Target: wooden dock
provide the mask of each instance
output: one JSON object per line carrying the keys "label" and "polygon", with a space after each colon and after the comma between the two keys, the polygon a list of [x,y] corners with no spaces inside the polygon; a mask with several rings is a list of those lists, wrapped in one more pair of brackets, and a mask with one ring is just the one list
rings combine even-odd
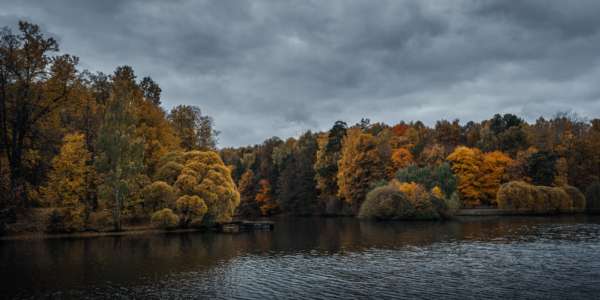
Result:
{"label": "wooden dock", "polygon": [[221,223],[217,224],[216,228],[218,232],[229,233],[235,233],[253,231],[272,231],[274,228],[274,222],[270,221],[250,221],[245,220],[241,221],[236,221]]}

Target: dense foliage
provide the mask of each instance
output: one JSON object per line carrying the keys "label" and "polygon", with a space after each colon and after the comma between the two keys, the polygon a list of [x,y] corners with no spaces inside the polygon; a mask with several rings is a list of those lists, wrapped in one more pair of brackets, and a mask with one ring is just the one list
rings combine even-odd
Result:
{"label": "dense foliage", "polygon": [[[521,181],[516,181],[503,184],[498,193],[498,208],[528,213],[548,213],[571,212],[574,207],[574,201],[570,194],[561,187],[536,186]],[[582,203],[580,202],[575,205],[581,207]],[[575,201],[581,201],[579,198]]]}
{"label": "dense foliage", "polygon": [[438,198],[433,192],[429,192],[421,185],[414,183],[401,183],[397,181],[393,181],[388,185],[376,188],[368,193],[366,199],[362,205],[358,214],[359,218],[367,219],[386,220],[430,220],[439,219],[447,215],[447,206],[443,199]]}
{"label": "dense foliage", "polygon": [[[178,105],[167,111],[161,105],[161,87],[148,76],[139,81],[132,67],[120,66],[110,75],[77,70],[78,58],[60,53],[57,41],[44,36],[37,25],[20,21],[18,33],[7,29],[0,32],[0,194],[0,209],[23,212],[18,218],[28,218],[27,209],[48,208],[48,230],[54,232],[106,228],[117,230],[135,222],[152,222],[161,227],[204,225],[231,220],[237,214],[244,217],[268,216],[280,213],[302,215],[360,215],[379,219],[438,218],[461,207],[498,207],[536,212],[550,212],[600,208],[600,119],[585,120],[569,114],[558,114],[551,119],[540,118],[531,124],[513,114],[495,115],[486,121],[462,123],[458,120],[439,120],[431,128],[420,121],[390,125],[363,119],[353,125],[338,120],[325,132],[309,132],[284,140],[274,136],[255,146],[218,149],[213,119],[196,106]],[[585,200],[580,192],[586,190]]]}

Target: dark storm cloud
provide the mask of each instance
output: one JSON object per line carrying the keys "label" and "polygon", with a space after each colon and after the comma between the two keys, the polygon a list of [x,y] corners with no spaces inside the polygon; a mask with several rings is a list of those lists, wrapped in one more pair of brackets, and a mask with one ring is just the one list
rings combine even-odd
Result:
{"label": "dark storm cloud", "polygon": [[600,17],[600,2],[593,1],[315,1],[1,1],[0,22],[13,26],[19,18],[40,24],[50,34],[58,38],[63,51],[80,56],[83,68],[112,72],[116,65],[131,64],[140,77],[150,75],[162,85],[164,103],[167,108],[180,103],[197,105],[215,118],[222,146],[258,143],[272,135],[284,137],[298,134],[305,129],[322,130],[329,128],[337,118],[356,123],[361,117],[393,123],[403,119],[431,122],[441,118],[469,120],[482,120],[497,112],[513,112],[532,120],[540,116],[570,110],[591,117],[597,117],[600,110]]}

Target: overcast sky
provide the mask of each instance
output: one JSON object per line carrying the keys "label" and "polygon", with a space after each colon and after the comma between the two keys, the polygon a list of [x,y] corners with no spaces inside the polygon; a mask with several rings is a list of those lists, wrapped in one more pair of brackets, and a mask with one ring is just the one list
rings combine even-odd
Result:
{"label": "overcast sky", "polygon": [[151,76],[163,89],[163,106],[168,109],[177,104],[199,105],[203,112],[214,117],[217,129],[221,131],[220,146],[234,146],[259,143],[270,136],[289,137],[306,130],[327,130],[338,118],[352,124],[364,117],[393,124],[401,120],[422,120],[429,124],[439,119],[483,120],[497,113],[515,113],[531,121],[542,115],[551,116],[558,112],[571,111],[587,117],[599,117],[600,110],[600,1],[541,0],[537,1],[381,1],[377,0],[251,1],[105,1],[56,1],[0,0],[0,25],[14,27],[21,18],[41,25],[44,31],[58,39],[62,51],[81,57],[81,69],[111,73],[117,65],[133,65],[138,77]]}

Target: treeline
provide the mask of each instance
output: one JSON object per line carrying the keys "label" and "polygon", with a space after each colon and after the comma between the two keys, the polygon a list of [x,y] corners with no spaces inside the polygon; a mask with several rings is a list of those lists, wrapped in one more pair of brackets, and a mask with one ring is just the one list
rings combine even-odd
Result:
{"label": "treeline", "polygon": [[432,128],[418,122],[392,124],[372,123],[366,118],[351,126],[339,120],[326,132],[307,132],[298,137],[285,140],[273,137],[256,146],[216,149],[217,136],[212,119],[193,106],[179,105],[167,112],[161,108],[161,88],[149,76],[138,80],[131,66],[118,67],[111,75],[77,70],[78,58],[66,54],[58,55],[58,42],[44,36],[36,25],[20,21],[17,34],[5,28],[0,37],[0,228],[18,211],[21,218],[33,218],[30,208],[43,208],[48,211],[46,231],[65,231],[121,229],[123,224],[152,223],[165,228],[195,226],[230,220],[233,216],[256,217],[278,214],[309,215],[356,215],[367,218],[390,219],[434,219],[446,217],[460,207],[497,207],[523,211],[553,213],[600,207],[600,119],[583,120],[567,113],[548,120],[541,118],[531,125],[513,114],[496,115],[481,122],[438,121]]}
{"label": "treeline", "polygon": [[0,224],[15,220],[15,211],[25,212],[21,218],[29,218],[28,209],[38,207],[51,208],[47,231],[76,231],[95,227],[121,229],[123,220],[129,223],[145,222],[154,214],[153,221],[166,226],[190,226],[193,222],[208,223],[231,218],[239,201],[239,195],[228,169],[215,151],[217,134],[213,127],[213,121],[195,106],[177,105],[167,114],[161,107],[161,88],[149,76],[139,80],[130,66],[117,67],[112,75],[77,70],[78,58],[67,54],[58,55],[58,44],[54,39],[45,37],[37,25],[20,21],[17,34],[6,28],[0,32],[0,180]]}
{"label": "treeline", "polygon": [[[362,214],[366,217],[375,214],[384,218],[438,218],[455,208],[492,207],[537,212],[558,212],[560,206],[571,211],[584,209],[586,204],[571,198],[582,199],[581,191],[588,191],[588,208],[600,208],[597,194],[600,172],[600,119],[587,121],[570,114],[559,114],[548,120],[541,118],[531,125],[513,114],[496,114],[491,119],[462,125],[457,121],[439,120],[432,128],[418,122],[394,124],[372,123],[366,119],[351,126],[341,121],[336,122],[329,131],[318,133],[307,132],[298,138],[290,138],[284,141],[276,137],[268,139],[259,146],[221,149],[221,154],[226,164],[231,166],[241,194],[240,213],[246,215],[268,215],[282,212],[291,214],[348,215]],[[521,190],[523,198],[498,201],[498,190],[505,184],[519,181],[520,185],[507,185],[506,189],[527,186]],[[559,196],[578,194],[558,201],[563,203],[544,204],[545,199],[557,194],[551,193],[523,196],[539,190],[546,191],[542,187],[556,187],[560,189]],[[370,203],[361,214],[361,207],[366,198]],[[513,195],[505,190],[502,195]]]}

